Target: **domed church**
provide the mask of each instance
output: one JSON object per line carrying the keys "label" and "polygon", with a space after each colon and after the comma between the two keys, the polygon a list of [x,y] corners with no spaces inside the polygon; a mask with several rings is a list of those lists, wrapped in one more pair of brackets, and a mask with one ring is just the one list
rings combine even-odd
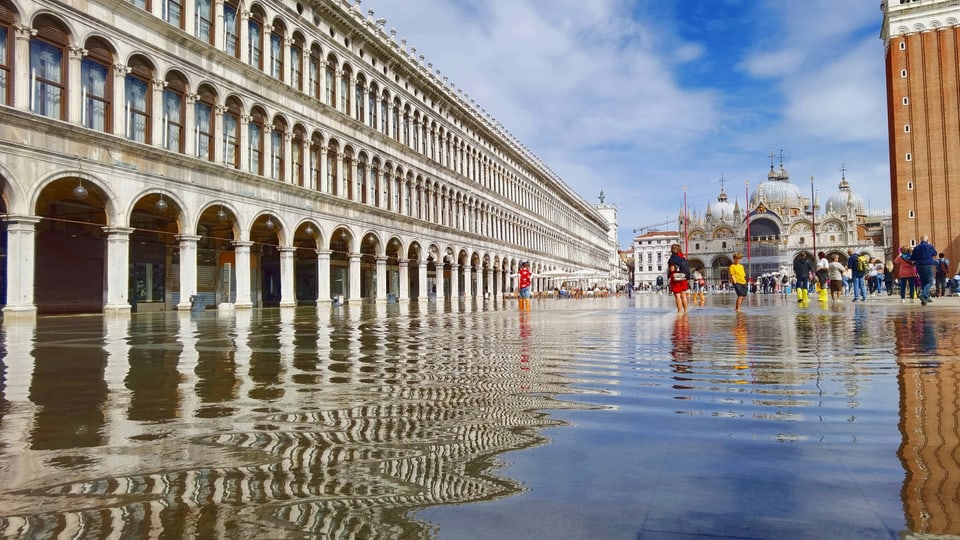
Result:
{"label": "domed church", "polygon": [[[741,208],[738,199],[731,202],[721,180],[721,189],[714,202],[708,204],[704,213],[688,213],[685,227],[683,209],[677,217],[681,243],[686,232],[688,255],[692,268],[702,267],[710,285],[719,285],[730,282],[728,268],[732,262],[732,254],[738,250],[744,253],[743,263],[747,268],[748,278],[755,279],[765,275],[785,273],[792,277],[794,260],[799,256],[814,257],[817,252],[840,255],[840,262],[846,262],[848,247],[883,259],[886,248],[868,230],[878,219],[869,217],[862,198],[852,190],[843,170],[837,189],[822,206],[818,196],[811,206],[810,196],[793,183],[781,159],[779,168],[775,168],[772,157],[768,177],[754,189],[745,208]],[[890,219],[880,219],[884,233],[881,238],[889,238]]]}

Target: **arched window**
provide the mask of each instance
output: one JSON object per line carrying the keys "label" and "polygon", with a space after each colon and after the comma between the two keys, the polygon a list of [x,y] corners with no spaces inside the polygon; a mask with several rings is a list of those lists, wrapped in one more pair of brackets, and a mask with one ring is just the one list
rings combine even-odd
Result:
{"label": "arched window", "polygon": [[392,138],[398,141],[400,140],[400,130],[401,126],[400,121],[400,114],[401,110],[400,103],[399,99],[394,99],[393,106],[392,117],[393,129]]}
{"label": "arched window", "polygon": [[355,97],[354,101],[356,105],[355,110],[355,118],[362,123],[365,121],[365,103],[364,94],[366,82],[365,78],[361,75],[358,75],[355,86]]}
{"label": "arched window", "polygon": [[344,156],[343,173],[341,179],[343,183],[339,187],[340,192],[337,194],[350,200],[354,200],[354,194],[352,193],[353,169],[353,157],[351,152],[347,149]]}
{"label": "arched window", "polygon": [[195,0],[195,24],[194,33],[197,38],[206,43],[213,45],[214,33],[212,0]]}
{"label": "arched window", "polygon": [[248,39],[247,64],[261,70],[263,69],[262,39],[263,39],[263,15],[258,11],[252,11],[248,19],[247,25]]}
{"label": "arched window", "polygon": [[388,134],[388,107],[389,93],[385,88],[381,100],[380,109],[380,113],[381,119],[380,130],[384,135]]}
{"label": "arched window", "polygon": [[334,85],[335,79],[336,61],[331,55],[327,60],[327,64],[325,70],[325,74],[326,104],[332,108],[336,108],[336,89]]}
{"label": "arched window", "polygon": [[290,47],[290,53],[291,79],[290,83],[293,88],[304,91],[303,82],[304,41],[302,35],[296,33]]}
{"label": "arched window", "polygon": [[66,65],[66,48],[68,44],[68,34],[65,27],[57,20],[48,16],[40,16],[34,22],[35,35],[30,40],[30,110],[39,115],[62,120],[66,118],[66,94],[67,90]]}
{"label": "arched window", "polygon": [[293,175],[291,181],[302,188],[305,184],[305,173],[306,165],[304,160],[305,156],[304,154],[305,134],[304,130],[299,126],[294,129],[291,149],[292,155],[292,159]]}
{"label": "arched window", "polygon": [[152,122],[151,107],[152,100],[151,83],[154,76],[153,68],[143,56],[132,57],[128,64],[128,72],[125,78],[125,135],[127,139],[142,143],[150,143],[150,134]]}
{"label": "arched window", "polygon": [[237,0],[228,0],[223,4],[224,16],[224,49],[226,53],[235,58],[240,59],[240,31],[239,24],[241,19],[238,16],[239,9]]}
{"label": "arched window", "polygon": [[9,105],[13,103],[13,62],[15,27],[15,13],[5,0],[0,2],[0,104]]}
{"label": "arched window", "polygon": [[370,203],[367,199],[367,177],[366,173],[367,169],[366,160],[366,154],[361,153],[358,158],[357,162],[356,181],[356,190],[355,192],[356,200],[363,203]]}
{"label": "arched window", "polygon": [[168,74],[166,81],[166,85],[163,91],[162,118],[163,147],[168,150],[184,154],[184,137],[186,106],[185,96],[187,86],[184,78],[176,74]]}
{"label": "arched window", "polygon": [[410,110],[409,106],[404,108],[403,120],[402,139],[404,146],[410,146],[410,137],[411,121]]}
{"label": "arched window", "polygon": [[230,97],[227,101],[225,110],[223,114],[223,139],[224,165],[238,169],[240,168],[240,125],[242,110],[239,100]]}
{"label": "arched window", "polygon": [[272,126],[271,133],[271,178],[280,181],[285,181],[286,177],[284,164],[285,150],[284,138],[286,130],[286,123],[280,118],[276,118]]}
{"label": "arched window", "polygon": [[270,36],[270,72],[271,76],[278,80],[282,81],[286,79],[284,71],[283,45],[285,34],[285,28],[280,22],[274,22]]}
{"label": "arched window", "polygon": [[378,114],[377,99],[379,94],[379,90],[377,84],[372,82],[369,92],[368,100],[369,114],[369,124],[372,129],[377,129],[378,121]]}
{"label": "arched window", "polygon": [[350,83],[352,79],[352,70],[350,70],[349,66],[344,66],[343,72],[341,73],[340,88],[341,112],[347,115],[351,115],[352,107],[350,87]]}
{"label": "arched window", "polygon": [[318,100],[322,100],[321,85],[321,70],[322,58],[320,49],[316,46],[312,46],[310,52],[308,69],[309,85],[308,91],[311,96]]}
{"label": "arched window", "polygon": [[249,158],[248,171],[255,174],[263,175],[264,171],[264,163],[263,161],[265,149],[264,133],[266,124],[265,120],[265,116],[262,110],[258,108],[252,111],[251,118],[248,124],[248,150]]}
{"label": "arched window", "polygon": [[323,183],[323,179],[321,175],[322,145],[322,141],[318,136],[314,136],[311,141],[310,152],[311,157],[310,161],[311,167],[311,178],[313,182],[314,189],[319,191],[322,190]]}
{"label": "arched window", "polygon": [[329,144],[327,154],[327,177],[324,192],[333,195],[337,195],[337,190],[339,179],[338,175],[339,171],[338,146],[334,144]]}
{"label": "arched window", "polygon": [[214,161],[214,148],[215,120],[214,113],[218,97],[208,85],[200,88],[195,104],[195,153],[196,157],[210,161]]}
{"label": "arched window", "polygon": [[114,55],[108,44],[97,38],[92,38],[84,45],[88,52],[81,62],[81,123],[84,127],[103,132],[112,132],[112,99],[113,89],[111,72],[114,62]]}
{"label": "arched window", "polygon": [[377,196],[378,192],[378,186],[379,162],[375,159],[371,164],[369,172],[368,189],[369,192],[367,198],[368,198],[367,203],[377,207],[381,206]]}
{"label": "arched window", "polygon": [[420,119],[419,112],[415,112],[414,114],[412,126],[412,133],[413,149],[418,152],[420,151]]}

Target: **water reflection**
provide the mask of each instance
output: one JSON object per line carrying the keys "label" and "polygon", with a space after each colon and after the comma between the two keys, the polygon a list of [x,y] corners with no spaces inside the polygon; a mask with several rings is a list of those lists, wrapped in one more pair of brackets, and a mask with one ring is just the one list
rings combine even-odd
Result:
{"label": "water reflection", "polygon": [[[123,537],[168,536],[252,538],[275,536],[435,537],[450,526],[436,507],[460,515],[514,516],[520,511],[498,502],[541,498],[578,519],[636,530],[697,534],[728,530],[722,517],[706,517],[702,510],[750,487],[754,497],[792,502],[758,515],[744,499],[739,508],[719,507],[746,537],[878,529],[862,521],[896,514],[878,530],[947,535],[960,533],[960,472],[953,455],[960,439],[957,398],[959,337],[948,311],[888,309],[872,305],[836,307],[757,306],[736,315],[727,305],[682,314],[639,294],[628,303],[622,299],[542,302],[526,313],[492,302],[373,305],[192,314],[139,314],[129,318],[91,317],[41,318],[34,323],[5,323],[0,331],[0,537]],[[843,516],[824,521],[815,503],[844,505],[852,483],[871,504],[865,514],[843,507]],[[592,486],[595,495],[620,494],[602,510],[590,508],[578,489],[544,489],[547,481]],[[521,537],[523,519],[490,519],[491,535]],[[525,458],[552,449],[551,459],[524,468]],[[676,499],[701,512],[679,520]]]}

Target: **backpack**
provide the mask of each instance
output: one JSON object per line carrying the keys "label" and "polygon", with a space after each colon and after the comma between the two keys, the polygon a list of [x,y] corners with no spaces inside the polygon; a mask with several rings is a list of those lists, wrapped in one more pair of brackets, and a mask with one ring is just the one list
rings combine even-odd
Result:
{"label": "backpack", "polygon": [[857,259],[857,269],[859,273],[864,273],[868,272],[870,267],[868,259],[866,256],[859,256]]}

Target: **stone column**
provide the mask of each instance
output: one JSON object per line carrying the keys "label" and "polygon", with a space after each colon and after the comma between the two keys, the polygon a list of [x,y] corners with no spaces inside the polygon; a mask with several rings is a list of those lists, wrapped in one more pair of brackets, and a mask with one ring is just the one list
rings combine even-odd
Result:
{"label": "stone column", "polygon": [[360,269],[361,253],[349,253],[349,268],[348,272],[349,288],[348,301],[352,304],[357,304],[362,302],[360,289],[361,279],[361,274]]}
{"label": "stone column", "polygon": [[[190,296],[197,294],[197,246],[201,237],[193,235],[181,235],[177,237],[180,243],[179,247],[180,251],[179,261],[180,275],[180,300],[176,307],[177,310],[188,311],[191,309],[191,301]],[[238,295],[240,289],[238,284]]]}
{"label": "stone column", "polygon": [[294,256],[296,248],[292,247],[280,247],[281,294],[279,307],[296,307],[295,281],[294,274]]}
{"label": "stone column", "polygon": [[402,259],[398,261],[399,268],[398,272],[399,276],[399,286],[397,300],[398,302],[405,302],[409,301],[409,267],[408,260]]}
{"label": "stone column", "polygon": [[29,47],[31,38],[35,30],[25,25],[15,25],[15,38],[13,67],[15,71],[13,81],[24,81],[14,85],[13,105],[17,108],[23,110],[30,110],[34,96],[30,96],[30,91],[33,86],[30,64],[30,52]]}
{"label": "stone column", "polygon": [[317,272],[318,294],[317,303],[331,303],[330,276],[330,260],[331,250],[317,250]]}
{"label": "stone column", "polygon": [[105,312],[118,313],[130,313],[131,309],[128,298],[129,286],[129,238],[134,229],[123,227],[102,227],[107,236],[106,243],[106,304],[104,308]]}
{"label": "stone column", "polygon": [[113,93],[112,97],[113,111],[113,118],[112,133],[124,138],[128,138],[127,124],[129,120],[129,116],[127,113],[127,104],[125,92],[125,79],[128,69],[124,64],[117,63],[113,65]]}
{"label": "stone column", "polygon": [[254,244],[250,241],[234,241],[235,251],[236,277],[236,297],[235,308],[240,309],[252,309],[251,293],[250,247]]}
{"label": "stone column", "polygon": [[474,293],[472,285],[472,269],[470,265],[466,265],[463,269],[464,281],[464,297],[469,298],[474,296]]}
{"label": "stone column", "polygon": [[36,306],[34,302],[34,285],[36,264],[35,257],[36,235],[36,224],[40,221],[40,217],[16,215],[7,215],[4,219],[7,230],[7,255],[6,260],[7,302],[3,310],[4,315],[13,314],[22,314],[28,316],[36,316]]}
{"label": "stone column", "polygon": [[[83,88],[82,73],[82,59],[87,51],[81,47],[77,46],[69,46],[68,71],[67,77],[70,84],[76,82],[79,88]],[[67,114],[66,118],[69,123],[82,124],[83,116],[83,91],[71,91],[68,101]]]}
{"label": "stone column", "polygon": [[485,270],[485,284],[483,288],[483,292],[490,292],[491,296],[495,296],[495,286],[493,282],[494,274],[492,267]]}
{"label": "stone column", "polygon": [[381,303],[386,302],[387,298],[387,269],[386,267],[387,257],[376,257],[376,302]]}
{"label": "stone column", "polygon": [[[152,93],[150,107],[151,111],[152,125],[150,136],[150,140],[153,146],[165,149],[167,136],[166,130],[167,124],[164,120],[163,101],[163,93],[167,83],[161,79],[152,79],[151,84]],[[172,149],[176,151],[180,149]]]}
{"label": "stone column", "polygon": [[419,263],[419,276],[418,280],[419,282],[418,293],[416,298],[418,301],[427,299],[429,295],[429,291],[427,290],[428,282],[428,264],[425,260]]}
{"label": "stone column", "polygon": [[450,297],[455,300],[459,298],[459,266],[456,264],[450,264]]}

